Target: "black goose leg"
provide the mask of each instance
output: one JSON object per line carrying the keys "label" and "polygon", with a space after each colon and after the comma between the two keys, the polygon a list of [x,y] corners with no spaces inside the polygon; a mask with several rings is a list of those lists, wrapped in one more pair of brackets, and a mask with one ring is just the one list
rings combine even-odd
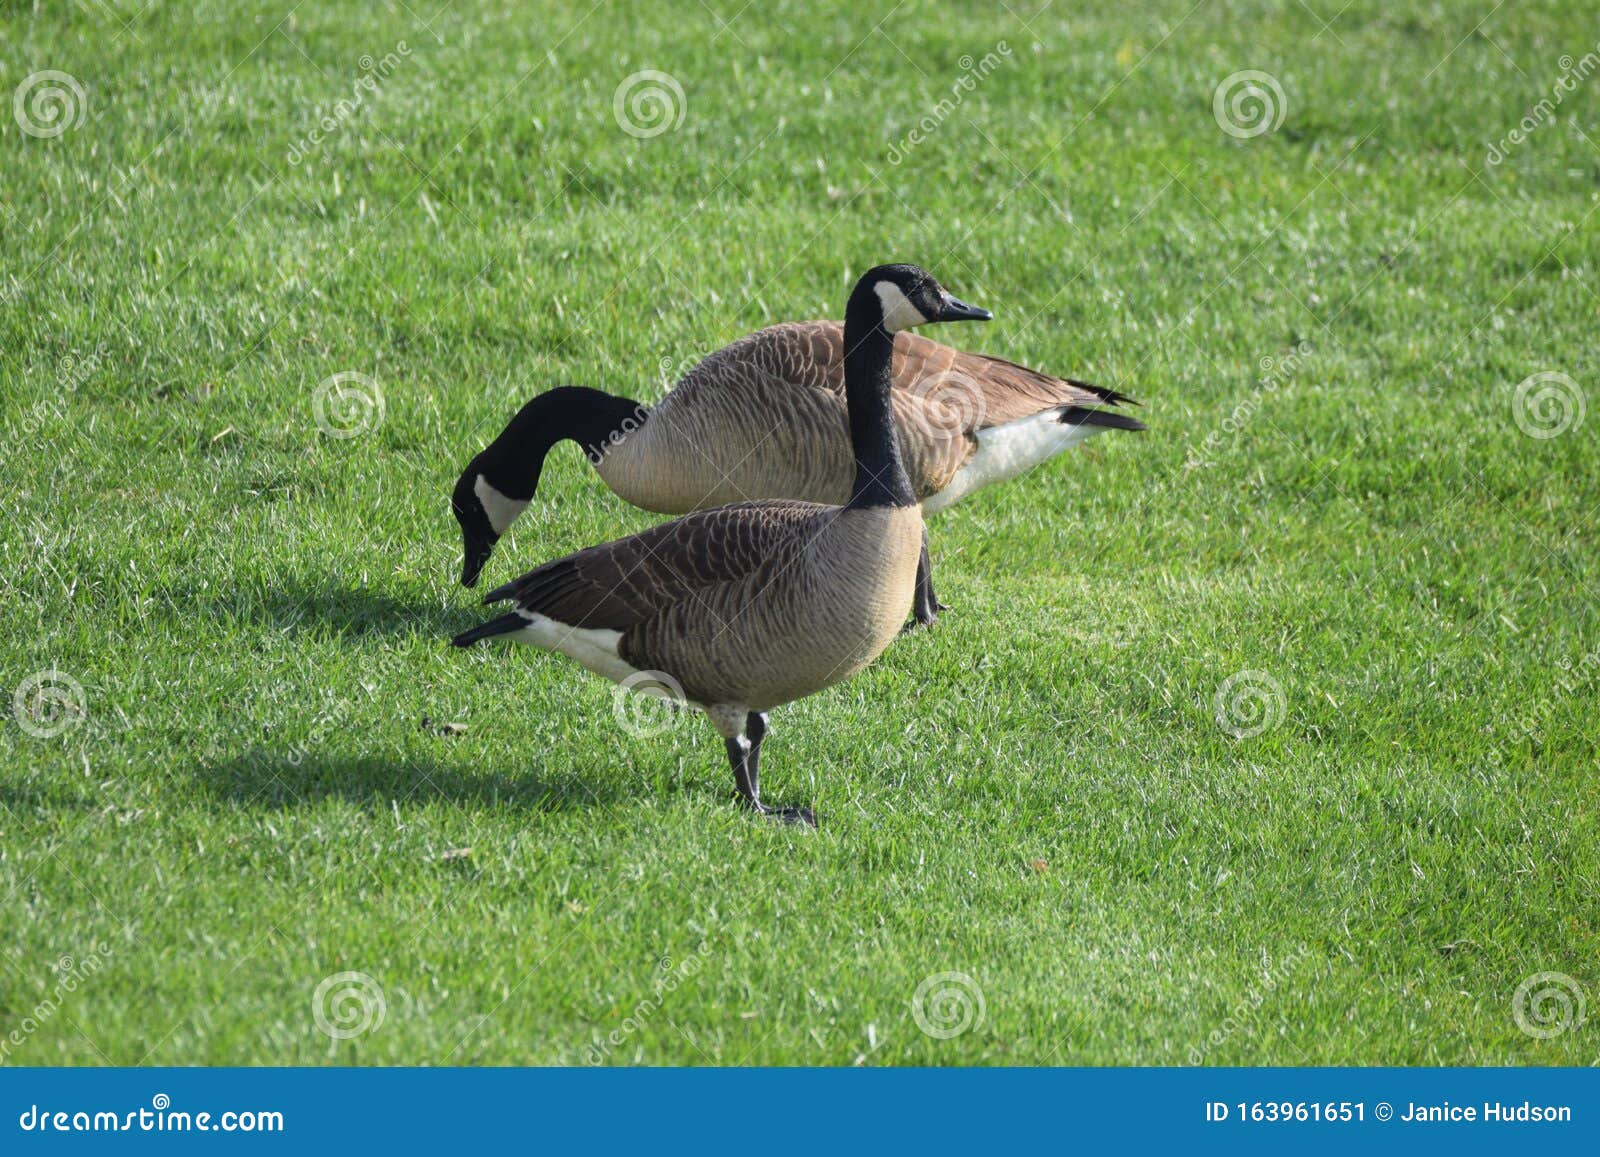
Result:
{"label": "black goose leg", "polygon": [[929,626],[937,620],[938,611],[950,609],[938,601],[931,579],[931,563],[926,526],[923,526],[922,543],[915,583],[915,594],[913,608],[913,621],[902,630],[910,630],[918,626]]}
{"label": "black goose leg", "polygon": [[800,823],[815,827],[817,822],[810,808],[772,808],[761,803],[759,797],[759,758],[761,744],[767,730],[767,716],[763,713],[750,712],[747,718],[746,735],[724,740],[734,775],[736,788],[743,804],[755,812],[791,823]]}
{"label": "black goose leg", "polygon": [[751,745],[747,737],[739,736],[725,739],[725,746],[734,778],[736,791],[743,805],[758,812],[762,810],[755,785],[751,781],[748,765],[748,757]]}

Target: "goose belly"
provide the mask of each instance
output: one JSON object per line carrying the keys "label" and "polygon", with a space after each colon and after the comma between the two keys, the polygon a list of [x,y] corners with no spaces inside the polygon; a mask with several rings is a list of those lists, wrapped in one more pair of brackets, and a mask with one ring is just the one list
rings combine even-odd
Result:
{"label": "goose belly", "polygon": [[978,431],[977,448],[944,489],[928,497],[923,504],[925,513],[934,513],[987,486],[1013,478],[1099,433],[1103,428],[1062,423],[1059,410],[1051,410],[1009,423]]}
{"label": "goose belly", "polygon": [[840,512],[806,549],[780,568],[705,592],[705,597],[680,605],[626,636],[620,652],[631,664],[672,673],[692,701],[705,704],[732,703],[758,712],[802,698],[850,677],[870,663],[894,640],[909,613],[921,540],[921,520],[918,508]]}

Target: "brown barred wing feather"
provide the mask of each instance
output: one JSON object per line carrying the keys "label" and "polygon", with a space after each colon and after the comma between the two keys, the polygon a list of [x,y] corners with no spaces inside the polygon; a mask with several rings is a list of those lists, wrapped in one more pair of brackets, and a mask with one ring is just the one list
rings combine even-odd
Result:
{"label": "brown barred wing feather", "polygon": [[777,557],[788,555],[807,538],[827,507],[800,501],[764,501],[725,506],[685,516],[636,535],[581,550],[551,562],[487,594],[486,603],[514,600],[519,608],[575,627],[627,631],[678,605],[693,605],[705,590],[749,576]]}

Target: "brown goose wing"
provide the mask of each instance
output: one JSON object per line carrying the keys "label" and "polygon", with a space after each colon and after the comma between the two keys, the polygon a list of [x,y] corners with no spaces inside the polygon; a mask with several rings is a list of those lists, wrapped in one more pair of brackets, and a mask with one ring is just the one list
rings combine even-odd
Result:
{"label": "brown goose wing", "polygon": [[800,501],[763,501],[725,506],[691,514],[629,537],[587,548],[546,564],[484,596],[487,603],[513,599],[520,608],[574,627],[626,631],[679,604],[690,603],[708,588],[751,575],[764,566],[782,566],[805,542],[827,507]]}
{"label": "brown goose wing", "polygon": [[838,394],[842,403],[844,384],[842,324],[828,321],[779,323],[743,336],[701,359],[672,390],[668,398],[698,405],[710,400],[706,395],[732,394],[766,397],[772,386],[821,389]]}
{"label": "brown goose wing", "polygon": [[[684,436],[699,446],[739,445],[738,459],[717,463],[720,476],[737,478],[736,492],[804,494],[841,501],[851,471],[844,392],[844,334],[840,322],[822,320],[777,324],[740,339],[697,364],[657,410],[660,421],[672,421]],[[906,469],[916,494],[923,499],[943,489],[977,449],[977,431],[1057,408],[1093,408],[1131,401],[1119,393],[1071,379],[1059,379],[1000,358],[962,352],[915,333],[896,334],[893,359],[893,402]],[[742,431],[743,441],[726,437],[729,425]],[[752,404],[734,406],[729,401],[746,397]],[[744,442],[760,445],[760,454],[750,452]]]}
{"label": "brown goose wing", "polygon": [[[1001,358],[956,350],[919,334],[906,332],[896,334],[892,369],[894,390],[920,399],[942,397],[954,405],[951,395],[963,389],[975,391],[981,399],[973,409],[982,410],[966,433],[1012,421],[1055,407],[1138,404],[1123,394],[1074,379],[1060,379]],[[677,389],[689,394],[712,378],[717,389],[757,389],[770,383],[827,390],[844,397],[844,341],[842,324],[831,320],[777,324],[747,336],[709,356],[689,373]]]}
{"label": "brown goose wing", "polygon": [[916,334],[902,333],[896,336],[894,359],[894,403],[904,456],[917,493],[924,498],[943,490],[976,451],[978,432],[1052,410],[1113,405],[1130,400],[1117,393],[1071,379],[1058,379],[1003,359],[959,351]]}
{"label": "brown goose wing", "polygon": [[1073,379],[1060,379],[1001,358],[956,350],[915,333],[897,336],[895,354],[895,387],[929,399],[945,398],[946,404],[959,407],[968,421],[965,432],[1001,425],[1056,407],[1138,404],[1118,392]]}

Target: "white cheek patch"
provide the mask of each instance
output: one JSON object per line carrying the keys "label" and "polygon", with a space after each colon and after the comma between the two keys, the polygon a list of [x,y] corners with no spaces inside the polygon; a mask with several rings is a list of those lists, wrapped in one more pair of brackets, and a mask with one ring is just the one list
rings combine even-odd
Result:
{"label": "white cheek patch", "polygon": [[917,309],[896,284],[888,281],[879,281],[874,284],[874,289],[880,300],[884,316],[884,326],[891,334],[927,323],[928,319]]}
{"label": "white cheek patch", "polygon": [[522,512],[530,505],[529,501],[513,499],[505,495],[490,484],[483,475],[479,473],[474,484],[474,490],[496,535],[503,535]]}

